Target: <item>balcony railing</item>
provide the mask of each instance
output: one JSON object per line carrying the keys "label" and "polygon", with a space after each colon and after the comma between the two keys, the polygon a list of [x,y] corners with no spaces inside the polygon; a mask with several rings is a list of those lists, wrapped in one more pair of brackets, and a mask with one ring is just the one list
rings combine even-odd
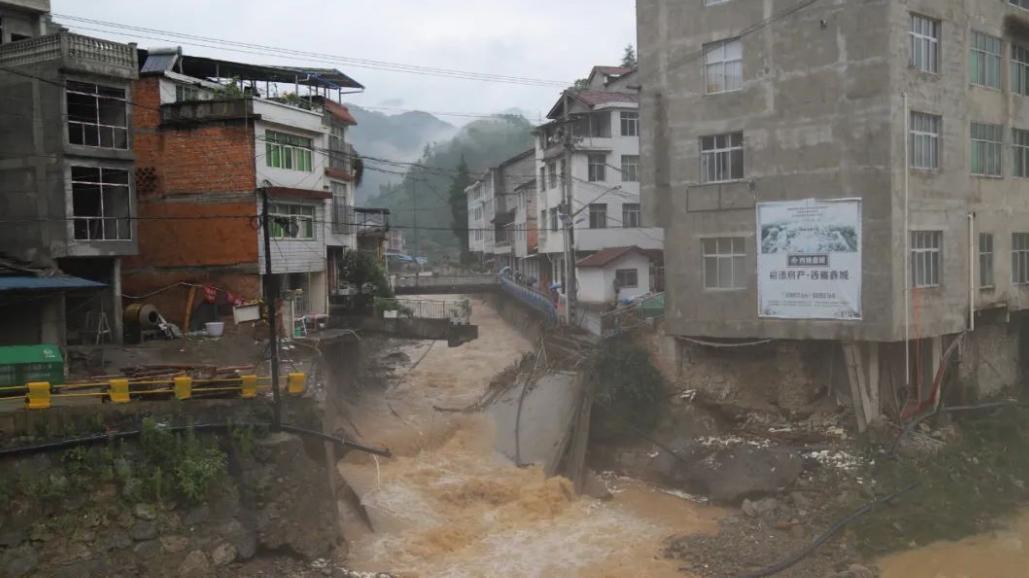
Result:
{"label": "balcony railing", "polygon": [[138,75],[137,52],[134,44],[124,44],[66,32],[54,34],[10,43],[0,46],[0,66],[19,66],[36,64],[60,59],[64,65],[74,68],[79,67],[95,72],[104,72],[105,68],[109,73],[134,78]]}

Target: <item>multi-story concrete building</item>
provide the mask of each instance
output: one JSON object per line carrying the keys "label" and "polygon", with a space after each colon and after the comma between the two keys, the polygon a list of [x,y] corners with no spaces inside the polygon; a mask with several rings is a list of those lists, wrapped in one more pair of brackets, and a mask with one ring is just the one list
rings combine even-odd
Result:
{"label": "multi-story concrete building", "polygon": [[[367,225],[369,231],[386,228],[385,214],[363,214],[360,220],[353,211],[354,150],[346,142],[346,128],[356,123],[346,107],[327,96],[331,91],[362,86],[344,74],[333,70],[274,67],[188,56],[174,49],[149,51],[145,56],[136,90],[135,120],[140,132],[136,140],[140,215],[148,218],[140,224],[140,255],[127,265],[124,276],[125,288],[138,296],[179,283],[203,284],[220,289],[216,304],[261,297],[263,282],[274,282],[277,292],[289,293],[299,305],[296,314],[325,314],[333,292],[342,290],[341,265],[345,251],[358,249],[357,228]],[[258,226],[264,193],[269,196],[269,211],[273,219],[270,279],[265,272],[263,230]],[[183,318],[183,291],[166,291],[153,297],[153,301],[173,319]],[[194,326],[204,320],[204,315],[191,316]]]}
{"label": "multi-story concrete building", "polygon": [[[806,3],[734,0],[683,2],[641,0],[638,5],[642,132],[642,192],[647,218],[666,231],[667,327],[675,335],[741,339],[826,340],[868,344],[853,360],[875,381],[930,383],[950,336],[970,330],[962,369],[987,392],[1013,383],[1017,375],[1018,338],[1003,321],[1029,304],[1029,106],[1029,4],[1023,0],[928,0]],[[991,356],[998,371],[978,371],[980,356]],[[911,359],[927,360],[921,370]]]}
{"label": "multi-story concrete building", "polygon": [[99,329],[102,339],[121,339],[121,311],[120,267],[122,259],[138,252],[133,148],[134,134],[131,107],[134,80],[138,74],[136,47],[70,33],[51,23],[49,0],[0,1],[0,208],[4,223],[0,228],[0,251],[13,258],[105,284],[101,297],[70,295],[57,301],[49,317],[61,321],[45,325],[54,329],[43,340],[64,344],[66,332],[77,333],[92,343]]}
{"label": "multi-story concrete building", "polygon": [[[535,150],[535,169],[538,176],[536,209],[539,221],[539,253],[543,255],[542,274],[546,279],[560,282],[562,294],[567,286],[566,247],[566,225],[570,220],[574,233],[574,256],[577,261],[603,249],[636,247],[643,250],[660,250],[663,246],[663,233],[660,228],[644,227],[642,222],[639,183],[639,101],[637,72],[627,68],[598,66],[593,68],[584,85],[565,91],[547,116],[551,121],[537,128]],[[611,294],[606,289],[597,287],[580,294],[590,305],[607,306],[610,302],[592,302],[592,296]],[[651,273],[648,266],[638,270],[638,276],[650,279]]]}
{"label": "multi-story concrete building", "polygon": [[530,149],[491,168],[465,190],[468,205],[469,237],[470,252],[480,259],[480,263],[497,272],[503,267],[516,267],[518,236],[515,228],[518,205],[519,189],[524,189],[533,179],[533,151]]}

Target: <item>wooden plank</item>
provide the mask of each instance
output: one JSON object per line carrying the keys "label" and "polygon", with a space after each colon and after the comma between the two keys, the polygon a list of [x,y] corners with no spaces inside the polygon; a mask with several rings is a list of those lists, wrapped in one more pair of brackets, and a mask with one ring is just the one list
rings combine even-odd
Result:
{"label": "wooden plank", "polygon": [[855,347],[853,343],[841,343],[848,374],[848,380],[850,388],[852,404],[857,422],[859,432],[863,432],[867,429],[867,424],[864,413],[864,406],[862,402],[862,395],[858,378],[857,365],[858,361],[855,357]]}
{"label": "wooden plank", "polygon": [[196,285],[191,285],[188,294],[184,317],[183,325],[182,329],[183,333],[190,333],[190,324],[194,302],[197,290]]}
{"label": "wooden plank", "polygon": [[867,375],[867,387],[869,403],[869,411],[866,415],[866,418],[869,423],[881,417],[880,387],[880,344],[876,342],[867,342],[869,367]]}

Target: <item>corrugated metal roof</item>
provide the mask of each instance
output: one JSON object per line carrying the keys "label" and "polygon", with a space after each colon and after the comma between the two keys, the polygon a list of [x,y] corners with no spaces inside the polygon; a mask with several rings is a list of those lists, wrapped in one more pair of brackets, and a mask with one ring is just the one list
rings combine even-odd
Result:
{"label": "corrugated metal roof", "polygon": [[30,276],[0,276],[0,292],[11,291],[37,291],[71,289],[97,289],[106,287],[105,284],[77,277],[69,276],[36,277]]}

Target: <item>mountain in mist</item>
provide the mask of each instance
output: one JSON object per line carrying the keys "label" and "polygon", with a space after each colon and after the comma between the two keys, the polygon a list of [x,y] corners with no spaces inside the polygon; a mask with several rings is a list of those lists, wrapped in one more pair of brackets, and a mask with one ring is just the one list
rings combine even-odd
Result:
{"label": "mountain in mist", "polygon": [[[428,113],[420,112],[406,112],[401,114],[391,115],[365,109],[353,104],[348,104],[349,109],[359,124],[349,130],[348,139],[360,155],[403,162],[414,162],[422,156],[426,145],[447,140],[456,133],[457,128]],[[404,176],[384,173],[373,169],[381,167],[380,163],[367,162],[362,184],[356,191],[357,204],[365,204],[369,198],[378,195],[382,186],[399,183]],[[401,172],[403,167],[396,167]]]}
{"label": "mountain in mist", "polygon": [[[531,148],[533,125],[521,115],[498,115],[492,118],[476,120],[462,127],[450,140],[424,146],[416,166],[411,168],[400,182],[383,187],[379,194],[368,199],[367,206],[389,208],[392,212],[391,223],[405,232],[408,250],[437,261],[445,256],[455,260],[459,253],[459,243],[451,227],[453,218],[448,201],[448,190],[463,159],[475,179],[485,170]],[[415,244],[415,221],[417,221],[418,239]]]}

